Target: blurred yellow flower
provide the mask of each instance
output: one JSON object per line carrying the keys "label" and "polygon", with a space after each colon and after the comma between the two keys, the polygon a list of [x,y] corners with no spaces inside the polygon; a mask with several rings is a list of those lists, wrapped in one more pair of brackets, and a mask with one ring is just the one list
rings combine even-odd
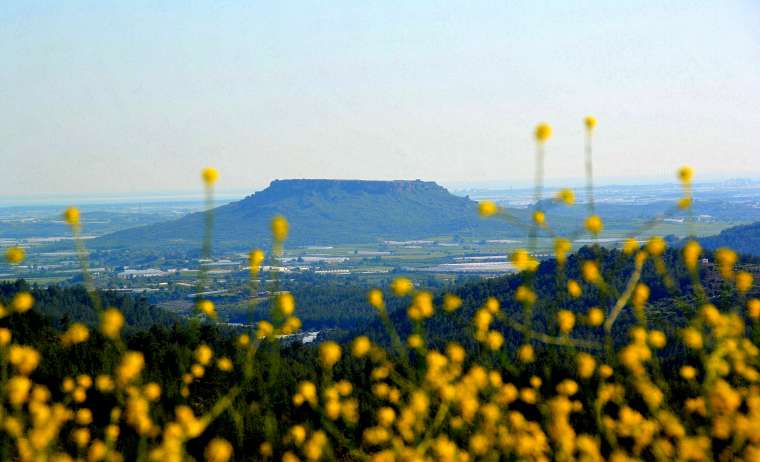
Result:
{"label": "blurred yellow flower", "polygon": [[207,186],[211,186],[217,182],[219,178],[219,172],[216,168],[210,167],[205,167],[201,172],[201,177],[203,181]]}
{"label": "blurred yellow flower", "polygon": [[698,350],[703,347],[703,341],[701,333],[696,329],[692,327],[688,327],[683,330],[682,333],[683,340],[686,346],[692,349]]}
{"label": "blurred yellow flower", "polygon": [[265,338],[269,337],[273,334],[274,330],[274,326],[269,322],[265,320],[262,320],[258,322],[256,334],[257,338]]}
{"label": "blurred yellow flower", "polygon": [[279,243],[283,242],[287,238],[289,230],[289,224],[286,218],[281,215],[277,215],[272,219],[271,224],[271,229],[274,240]]}
{"label": "blurred yellow flower", "polygon": [[113,308],[108,308],[102,313],[101,328],[101,332],[107,337],[114,339],[118,338],[125,321],[124,317],[120,310]]}
{"label": "blurred yellow flower", "polygon": [[575,323],[575,317],[574,313],[568,310],[560,310],[557,314],[557,321],[561,332],[566,334],[571,332],[573,330]]}
{"label": "blurred yellow flower", "polygon": [[592,234],[596,235],[600,234],[603,229],[603,223],[601,219],[598,215],[592,215],[587,217],[585,221],[585,228]]}
{"label": "blurred yellow flower", "polygon": [[8,345],[10,343],[12,336],[10,329],[4,327],[0,327],[0,347],[4,347]]}
{"label": "blurred yellow flower", "polygon": [[524,344],[518,348],[517,356],[520,361],[524,363],[532,363],[535,359],[534,350],[532,346],[528,344]]}
{"label": "blurred yellow flower", "polygon": [[539,143],[543,143],[547,141],[551,137],[552,133],[552,129],[550,125],[542,122],[536,126],[534,134],[536,139]]}
{"label": "blurred yellow flower", "polygon": [[208,365],[213,357],[214,353],[212,349],[207,345],[203,344],[198,346],[194,353],[194,357],[197,362],[202,365]]}
{"label": "blurred yellow flower", "polygon": [[382,290],[378,289],[371,289],[368,293],[368,301],[371,306],[376,309],[380,310],[384,309],[385,304],[384,303]]}
{"label": "blurred yellow flower", "polygon": [[320,345],[319,350],[319,356],[321,364],[326,368],[332,368],[334,364],[338,362],[341,356],[341,348],[336,342],[332,341],[326,341]]}
{"label": "blurred yellow flower", "polygon": [[691,240],[687,242],[683,249],[683,256],[686,267],[690,270],[695,270],[697,266],[698,259],[702,251],[700,244],[697,241]]}
{"label": "blurred yellow flower", "polygon": [[227,357],[220,357],[217,361],[217,368],[222,371],[225,372],[229,372],[233,370],[234,366],[234,365],[231,359]]}
{"label": "blurred yellow flower", "polygon": [[747,306],[748,314],[751,319],[756,320],[760,319],[760,299],[752,298],[747,302]]}
{"label": "blurred yellow flower", "polygon": [[198,301],[196,306],[200,312],[213,319],[217,318],[217,315],[213,301],[207,300]]}
{"label": "blurred yellow flower", "polygon": [[456,310],[461,307],[462,303],[462,299],[458,296],[453,294],[445,294],[443,298],[443,307],[444,311],[448,312],[452,312]]}
{"label": "blurred yellow flower", "polygon": [[525,250],[523,249],[518,249],[513,252],[511,257],[511,261],[518,271],[527,271],[531,272],[535,271],[538,267],[538,261]]}
{"label": "blurred yellow flower", "polygon": [[694,172],[692,168],[688,166],[684,166],[679,169],[677,173],[678,177],[681,182],[686,184],[691,183],[693,178]]}
{"label": "blurred yellow flower", "polygon": [[665,252],[666,244],[663,238],[659,236],[651,236],[647,244],[646,248],[649,253],[654,256],[660,256]]}
{"label": "blurred yellow flower", "polygon": [[603,310],[597,307],[593,307],[588,310],[586,315],[586,319],[587,323],[591,326],[600,326],[604,321],[605,316]]}
{"label": "blurred yellow flower", "polygon": [[205,457],[207,462],[228,462],[233,453],[233,447],[228,441],[222,438],[216,437],[209,442],[204,452]]}
{"label": "blurred yellow flower", "polygon": [[546,220],[545,213],[541,211],[534,211],[532,217],[534,223],[540,226],[544,225]]}
{"label": "blurred yellow flower", "polygon": [[6,260],[11,264],[14,265],[21,263],[25,257],[25,250],[21,247],[15,246],[7,249],[5,253]]}
{"label": "blurred yellow flower", "polygon": [[639,244],[637,240],[633,238],[627,238],[623,246],[623,250],[624,254],[629,255],[631,255],[636,252],[639,248]]}
{"label": "blurred yellow flower", "polygon": [[504,337],[500,332],[496,331],[489,331],[486,338],[486,343],[491,350],[497,350],[501,348],[504,342]]}
{"label": "blurred yellow flower", "polygon": [[80,323],[72,323],[66,331],[62,336],[62,341],[65,346],[73,345],[87,341],[89,338],[89,330],[84,324]]}
{"label": "blurred yellow flower", "polygon": [[15,295],[12,300],[12,307],[16,312],[23,313],[31,309],[34,304],[34,299],[32,295],[28,292],[24,291],[25,292],[20,292]]}
{"label": "blurred yellow flower", "polygon": [[584,124],[588,132],[594,131],[593,130],[597,124],[597,120],[595,117],[591,116],[586,116],[584,119]]}
{"label": "blurred yellow flower", "polygon": [[287,292],[283,292],[276,295],[275,305],[280,314],[281,314],[285,317],[291,316],[295,309],[295,299],[291,293]]}
{"label": "blurred yellow flower", "polygon": [[499,208],[494,202],[487,200],[479,202],[478,207],[478,211],[481,216],[485,217],[489,217],[494,215],[499,212]]}
{"label": "blurred yellow flower", "polygon": [[680,370],[680,373],[681,377],[687,380],[691,380],[695,378],[697,374],[697,372],[696,368],[686,365],[688,366],[682,366]]}
{"label": "blurred yellow flower", "polygon": [[396,277],[392,282],[390,286],[395,295],[400,297],[405,296],[411,292],[413,288],[413,284],[411,280],[407,278],[403,277]]}
{"label": "blurred yellow flower", "polygon": [[601,282],[601,275],[598,266],[596,262],[590,261],[584,261],[581,268],[583,276],[586,281],[595,284]]}
{"label": "blurred yellow flower", "polygon": [[576,358],[578,376],[581,378],[586,379],[590,378],[593,374],[596,366],[596,361],[593,356],[587,353],[579,353]]}
{"label": "blurred yellow flower", "polygon": [[571,297],[576,298],[580,297],[582,294],[582,289],[579,283],[573,279],[569,279],[567,283],[567,288],[568,292]]}
{"label": "blurred yellow flower", "polygon": [[554,240],[554,247],[555,257],[559,265],[563,265],[567,259],[567,254],[571,251],[572,247],[572,243],[568,239],[559,237]]}
{"label": "blurred yellow flower", "polygon": [[741,293],[745,293],[752,288],[753,280],[753,275],[745,271],[741,271],[736,273],[735,281],[737,290]]}
{"label": "blurred yellow flower", "polygon": [[557,192],[556,199],[559,201],[569,206],[574,204],[575,200],[575,195],[572,189],[564,188]]}
{"label": "blurred yellow flower", "polygon": [[63,217],[66,222],[67,223],[72,226],[76,226],[80,224],[80,212],[76,207],[71,207],[64,210]]}
{"label": "blurred yellow flower", "polygon": [[260,270],[263,263],[265,259],[265,254],[263,250],[259,249],[254,249],[256,250],[251,251],[249,255],[249,262],[250,270],[251,274],[255,276]]}
{"label": "blurred yellow flower", "polygon": [[365,356],[370,350],[372,345],[368,337],[364,336],[356,337],[352,343],[352,354],[354,357],[361,358]]}
{"label": "blurred yellow flower", "polygon": [[136,351],[126,351],[124,354],[119,365],[116,369],[116,376],[121,384],[127,384],[136,379],[141,373],[145,365],[143,353]]}
{"label": "blurred yellow flower", "polygon": [[415,349],[422,348],[424,345],[424,340],[421,335],[415,334],[411,334],[407,339],[407,344],[410,348]]}
{"label": "blurred yellow flower", "polygon": [[716,250],[715,253],[715,258],[717,262],[722,276],[726,279],[730,279],[733,271],[733,267],[736,262],[738,258],[737,254],[732,250],[728,248],[723,247]]}

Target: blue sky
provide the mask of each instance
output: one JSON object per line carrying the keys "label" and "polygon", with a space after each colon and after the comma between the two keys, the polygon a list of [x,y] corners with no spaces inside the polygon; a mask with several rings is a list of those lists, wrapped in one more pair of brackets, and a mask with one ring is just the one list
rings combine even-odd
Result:
{"label": "blue sky", "polygon": [[602,180],[632,182],[668,179],[679,165],[692,164],[701,178],[760,177],[760,4],[754,1],[588,2],[493,1],[453,2],[412,1],[144,2],[89,1],[43,2],[20,0],[0,4],[0,157],[4,171],[0,194],[71,193],[133,193],[198,189],[198,171],[206,164],[220,168],[222,190],[256,190],[276,178],[304,177],[388,179],[420,178],[445,182],[525,184],[533,173],[532,126],[543,119],[553,124],[556,134],[547,147],[547,175],[553,182],[576,182],[582,175],[582,116],[597,115],[596,170]]}

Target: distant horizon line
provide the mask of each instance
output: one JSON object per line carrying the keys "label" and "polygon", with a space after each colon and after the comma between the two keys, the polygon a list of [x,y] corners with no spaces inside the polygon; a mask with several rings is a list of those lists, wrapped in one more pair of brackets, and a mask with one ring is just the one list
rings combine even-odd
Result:
{"label": "distant horizon line", "polygon": [[[205,197],[202,188],[195,190],[186,189],[125,192],[60,193],[46,192],[21,195],[5,195],[0,201],[0,207],[73,205],[78,204],[104,204],[104,199],[110,203],[161,202],[171,201],[184,202],[202,201]],[[330,178],[275,178],[263,186],[259,185],[248,188],[220,188],[215,191],[215,200],[233,200],[240,199],[267,188],[275,181],[294,180],[359,181],[414,181],[433,182],[452,192],[483,191],[503,191],[507,190],[518,191],[529,190],[533,188],[532,182],[507,180],[468,181],[464,180],[434,180],[417,178],[411,179],[392,179]],[[668,185],[677,186],[678,182],[674,179],[670,181],[659,177],[640,177],[628,179],[619,178],[595,179],[595,188],[623,186],[627,187]],[[694,183],[694,186],[736,182],[760,183],[760,177],[752,176],[727,176],[706,179]],[[549,189],[566,187],[577,188],[586,186],[583,180],[546,179],[543,186]]]}

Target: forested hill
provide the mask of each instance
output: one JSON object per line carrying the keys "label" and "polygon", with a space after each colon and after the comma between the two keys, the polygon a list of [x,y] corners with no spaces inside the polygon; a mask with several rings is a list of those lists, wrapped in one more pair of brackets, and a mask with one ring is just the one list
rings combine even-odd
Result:
{"label": "forested hill", "polygon": [[[269,242],[271,218],[278,214],[286,216],[292,227],[288,242],[293,245],[377,242],[381,240],[404,240],[456,235],[483,238],[501,236],[509,233],[508,227],[496,220],[484,220],[477,216],[477,203],[467,198],[455,196],[436,183],[417,180],[404,181],[322,180],[297,179],[273,181],[269,187],[241,200],[214,209],[213,235],[216,243],[229,248],[249,248],[254,245],[264,246]],[[177,220],[116,232],[91,241],[87,245],[97,248],[142,247],[173,245],[199,245],[204,232],[205,213],[194,213]]]}
{"label": "forested hill", "polygon": [[[49,319],[52,325],[58,328],[63,328],[70,322],[82,322],[91,326],[97,326],[100,322],[99,315],[94,306],[91,298],[83,286],[63,287],[53,285],[43,288],[28,285],[23,279],[13,282],[0,282],[0,304],[8,307],[14,294],[23,291],[29,291],[35,300],[34,309],[36,313]],[[132,295],[106,291],[97,293],[104,307],[115,307],[120,309],[125,316],[126,332],[146,329],[156,325],[168,326],[177,322],[179,318],[158,307],[150,304],[143,298],[136,298]]]}
{"label": "forested hill", "polygon": [[760,222],[756,222],[751,224],[736,226],[726,229],[717,235],[699,239],[704,248],[715,249],[721,247],[729,247],[740,253],[749,255],[760,256]]}

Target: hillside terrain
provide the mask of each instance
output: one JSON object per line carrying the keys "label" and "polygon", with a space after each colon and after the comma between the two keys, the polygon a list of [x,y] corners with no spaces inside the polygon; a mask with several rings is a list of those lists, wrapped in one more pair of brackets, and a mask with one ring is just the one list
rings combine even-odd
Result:
{"label": "hillside terrain", "polygon": [[699,240],[705,248],[714,249],[721,247],[729,247],[740,253],[749,255],[760,256],[760,222],[756,222],[750,224],[737,226],[726,229],[722,231],[717,235],[703,238]]}
{"label": "hillside terrain", "polygon": [[[467,198],[455,196],[434,182],[407,181],[313,180],[274,180],[269,187],[242,200],[218,207],[214,211],[213,234],[215,243],[227,248],[247,248],[265,245],[269,240],[271,218],[279,214],[288,216],[291,232],[287,242],[292,245],[304,245],[376,242],[384,240],[406,240],[446,236],[476,237],[504,236],[509,231],[506,226],[493,220],[481,220],[477,214],[477,203]],[[198,246],[203,236],[205,213],[193,213],[176,220],[116,232],[92,241],[90,246],[94,248],[149,247],[170,245],[183,246]]]}

